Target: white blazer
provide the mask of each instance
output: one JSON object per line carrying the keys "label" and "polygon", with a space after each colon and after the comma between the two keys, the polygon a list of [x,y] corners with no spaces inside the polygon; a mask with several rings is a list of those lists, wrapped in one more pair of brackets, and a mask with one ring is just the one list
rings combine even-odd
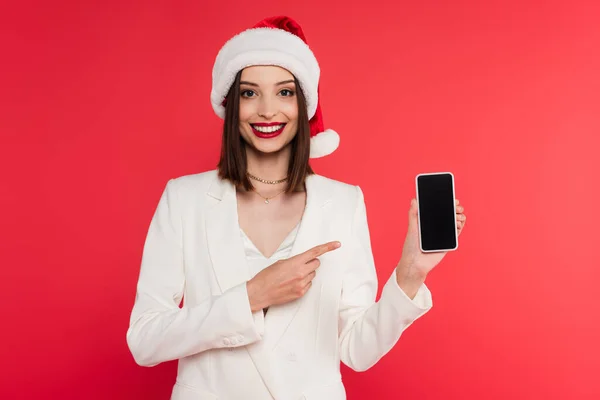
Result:
{"label": "white blazer", "polygon": [[251,313],[246,285],[250,278],[238,222],[237,203],[234,186],[227,181],[221,181],[214,170],[169,180],[152,219],[144,246],[136,297],[127,334],[127,343],[136,362],[143,366],[152,366],[170,360],[179,360],[177,378],[170,399],[179,400],[252,399],[301,400],[341,400],[346,398],[340,372],[340,361],[358,372],[371,367],[394,346],[403,331],[432,307],[431,293],[424,283],[412,301],[397,285],[394,271],[384,286],[380,300],[375,302],[378,282],[372,253],[364,199],[360,188],[316,175],[306,178],[307,204],[290,257],[317,245],[336,240],[342,243],[341,247],[320,257],[321,262],[311,287],[303,297],[282,305],[272,305],[265,317],[262,310]]}

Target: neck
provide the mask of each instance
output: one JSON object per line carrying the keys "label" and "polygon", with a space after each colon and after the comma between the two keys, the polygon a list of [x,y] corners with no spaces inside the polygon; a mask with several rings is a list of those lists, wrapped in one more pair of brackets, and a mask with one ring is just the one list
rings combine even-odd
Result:
{"label": "neck", "polygon": [[278,180],[286,177],[288,173],[288,168],[291,156],[291,147],[289,144],[279,151],[274,153],[264,153],[256,151],[248,146],[246,147],[247,161],[247,168],[250,173],[257,177],[267,180]]}

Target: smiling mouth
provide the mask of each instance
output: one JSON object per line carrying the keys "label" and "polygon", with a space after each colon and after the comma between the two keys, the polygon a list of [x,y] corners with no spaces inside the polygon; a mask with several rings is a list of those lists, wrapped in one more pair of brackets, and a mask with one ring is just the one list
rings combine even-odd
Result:
{"label": "smiling mouth", "polygon": [[269,133],[273,133],[282,129],[285,125],[285,123],[278,123],[276,124],[268,124],[270,125],[262,124],[250,124],[253,129],[259,132],[269,134]]}
{"label": "smiling mouth", "polygon": [[282,133],[284,128],[286,124],[284,123],[275,123],[271,124],[250,124],[254,134],[261,138],[273,138],[277,136]]}

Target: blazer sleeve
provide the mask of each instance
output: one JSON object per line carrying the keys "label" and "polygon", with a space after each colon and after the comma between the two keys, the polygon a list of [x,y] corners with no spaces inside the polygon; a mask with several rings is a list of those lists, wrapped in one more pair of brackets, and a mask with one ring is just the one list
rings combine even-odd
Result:
{"label": "blazer sleeve", "polygon": [[245,345],[261,339],[264,332],[264,318],[262,310],[252,314],[245,282],[226,291],[220,295],[210,296],[205,300],[191,307],[179,307],[183,295],[185,280],[182,241],[182,218],[177,201],[175,180],[169,180],[162,194],[150,224],[144,246],[135,300],[126,337],[128,346],[136,362],[144,366],[153,366],[162,362],[186,357],[212,348],[233,347]]}
{"label": "blazer sleeve", "polygon": [[395,345],[404,330],[432,307],[431,293],[423,283],[412,301],[397,284],[395,269],[383,288],[379,301],[375,302],[378,284],[372,251],[363,192],[357,185],[356,206],[353,218],[351,237],[351,257],[343,278],[339,317],[340,345],[340,356],[343,363],[355,371],[364,371],[371,367]]}

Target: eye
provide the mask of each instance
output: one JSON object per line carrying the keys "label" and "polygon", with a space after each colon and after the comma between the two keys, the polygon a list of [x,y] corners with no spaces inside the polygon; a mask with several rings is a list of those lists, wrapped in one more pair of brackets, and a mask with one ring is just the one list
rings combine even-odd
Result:
{"label": "eye", "polygon": [[253,96],[256,93],[252,90],[245,90],[241,91],[241,96],[244,97],[248,98]]}
{"label": "eye", "polygon": [[290,97],[294,95],[294,92],[292,90],[286,89],[284,89],[280,91],[280,95],[281,94],[285,97]]}

